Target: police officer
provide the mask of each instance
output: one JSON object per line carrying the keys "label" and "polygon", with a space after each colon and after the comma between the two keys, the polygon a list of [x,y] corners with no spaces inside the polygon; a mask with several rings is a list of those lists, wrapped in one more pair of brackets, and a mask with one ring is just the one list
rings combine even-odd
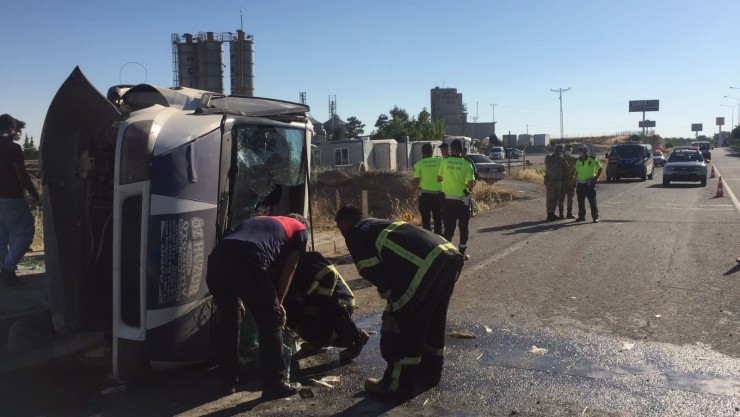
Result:
{"label": "police officer", "polygon": [[336,215],[337,226],[343,235],[350,253],[360,275],[376,286],[378,292],[388,303],[383,314],[380,345],[382,355],[387,364],[382,378],[368,378],[364,386],[370,393],[409,395],[417,381],[426,387],[436,386],[441,378],[445,347],[447,310],[454,286],[464,263],[462,254],[450,243],[438,235],[407,223],[364,217],[358,207],[350,205],[339,209]]}
{"label": "police officer", "polygon": [[559,203],[558,201],[559,218],[563,219],[564,202],[566,202],[567,214],[564,218],[571,219],[575,219],[572,213],[573,198],[574,196],[576,185],[576,179],[575,162],[576,158],[572,154],[572,145],[566,144],[564,151],[564,157],[568,165],[568,169],[563,172],[561,193]]}
{"label": "police officer", "polygon": [[[220,363],[225,393],[233,393],[239,380],[239,326],[242,319],[240,309],[243,301],[255,320],[259,335],[260,364],[263,388],[262,398],[269,399],[291,396],[299,390],[301,384],[285,382],[286,365],[283,355],[282,328],[287,319],[283,303],[299,260],[306,247],[308,237],[307,222],[301,215],[292,214],[288,216],[264,216],[250,218],[241,222],[237,228],[219,241],[208,259],[207,285],[219,312],[218,344],[220,349]],[[277,277],[277,284],[273,279],[273,275]]]}
{"label": "police officer", "polygon": [[457,225],[460,229],[459,250],[468,260],[469,256],[465,254],[469,233],[468,227],[470,218],[469,204],[471,199],[470,195],[475,184],[475,179],[472,164],[461,156],[463,147],[461,140],[455,139],[450,144],[450,157],[443,159],[438,172],[438,181],[442,183],[445,200],[443,206],[443,213],[444,231],[442,236],[447,240],[451,241]]}
{"label": "police officer", "polygon": [[414,164],[414,176],[412,188],[412,200],[419,192],[418,199],[418,205],[422,222],[422,227],[428,230],[432,230],[431,225],[431,220],[433,217],[434,225],[434,232],[440,235],[442,234],[442,215],[441,213],[444,196],[442,192],[442,184],[437,181],[437,176],[441,159],[432,156],[433,149],[431,144],[426,143],[422,145],[422,159],[418,161]]}
{"label": "police officer", "polygon": [[575,222],[585,221],[586,210],[585,207],[585,199],[588,199],[593,222],[596,223],[600,220],[598,211],[595,185],[602,171],[602,167],[598,160],[588,155],[588,150],[587,145],[583,144],[578,146],[579,158],[574,162],[577,182],[576,191],[579,212]]}
{"label": "police officer", "polygon": [[306,355],[317,351],[326,346],[344,347],[339,356],[341,360],[350,360],[358,356],[370,337],[366,332],[357,328],[351,317],[355,307],[355,296],[334,265],[319,252],[307,251],[301,258],[297,266],[295,274],[284,303],[287,317],[287,326],[307,342],[302,345],[298,355]]}
{"label": "police officer", "polygon": [[439,147],[442,159],[443,158],[448,158],[450,155],[449,148],[449,144],[445,142],[443,142]]}
{"label": "police officer", "polygon": [[545,173],[544,180],[546,188],[546,203],[547,221],[554,221],[559,219],[555,214],[556,206],[560,200],[560,196],[562,189],[562,178],[568,167],[567,163],[562,153],[563,149],[561,144],[556,145],[553,154],[545,156]]}

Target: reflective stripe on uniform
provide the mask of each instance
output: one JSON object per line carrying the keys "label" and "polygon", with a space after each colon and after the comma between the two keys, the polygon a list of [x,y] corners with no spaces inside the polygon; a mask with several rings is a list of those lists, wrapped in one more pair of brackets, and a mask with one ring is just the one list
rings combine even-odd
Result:
{"label": "reflective stripe on uniform", "polygon": [[418,365],[421,361],[421,357],[406,357],[394,363],[394,369],[391,376],[391,381],[389,385],[390,392],[396,392],[398,388],[402,371],[402,367],[405,365]]}
{"label": "reflective stripe on uniform", "polygon": [[449,250],[456,250],[455,246],[447,241],[446,243],[436,246],[426,258],[423,263],[418,269],[406,291],[399,299],[387,306],[387,311],[397,311],[412,299],[423,278],[434,261],[442,252]]}
{"label": "reflective stripe on uniform", "polygon": [[358,270],[358,272],[365,268],[367,268],[375,266],[379,264],[381,260],[377,257],[373,257],[363,260],[362,260],[356,263],[356,266]]}
{"label": "reflective stripe on uniform", "polygon": [[430,346],[426,345],[423,346],[423,351],[426,353],[436,356],[443,356],[446,352],[446,347],[440,348],[434,348]]}

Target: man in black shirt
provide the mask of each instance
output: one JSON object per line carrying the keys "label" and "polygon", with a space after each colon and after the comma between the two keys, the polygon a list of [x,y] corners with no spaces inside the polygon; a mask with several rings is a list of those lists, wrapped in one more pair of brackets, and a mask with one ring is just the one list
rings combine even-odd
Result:
{"label": "man in black shirt", "polygon": [[7,114],[2,114],[0,118],[0,280],[7,286],[16,286],[24,284],[16,275],[17,265],[31,245],[35,232],[35,221],[28,202],[24,197],[24,190],[28,192],[34,203],[39,201],[39,195],[32,182],[25,168],[24,158],[21,146],[14,142],[20,139],[20,128],[26,125]]}

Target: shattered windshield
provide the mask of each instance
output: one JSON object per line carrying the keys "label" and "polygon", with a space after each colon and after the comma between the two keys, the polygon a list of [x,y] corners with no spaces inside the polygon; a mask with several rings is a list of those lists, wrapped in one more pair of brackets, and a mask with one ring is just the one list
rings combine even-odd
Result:
{"label": "shattered windshield", "polygon": [[235,212],[232,224],[236,225],[243,220],[255,215],[259,207],[266,207],[276,204],[280,199],[285,187],[298,185],[304,183],[303,151],[305,140],[305,130],[297,129],[259,125],[240,125],[235,127],[237,142],[237,157],[238,171]]}

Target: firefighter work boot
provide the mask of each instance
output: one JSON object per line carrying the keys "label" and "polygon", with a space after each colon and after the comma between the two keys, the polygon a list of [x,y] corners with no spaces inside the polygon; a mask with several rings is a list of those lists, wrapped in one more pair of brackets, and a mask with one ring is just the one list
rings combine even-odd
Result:
{"label": "firefighter work boot", "polygon": [[560,211],[559,214],[558,218],[562,220],[563,219],[565,219],[565,217],[562,211]]}
{"label": "firefighter work boot", "polygon": [[554,212],[548,212],[547,215],[546,221],[557,221],[558,219]]}
{"label": "firefighter work boot", "polygon": [[368,378],[365,382],[364,386],[367,391],[374,394],[379,394],[383,395],[392,394],[388,387],[383,382],[381,378]]}
{"label": "firefighter work boot", "polygon": [[568,210],[566,217],[566,219],[575,219],[575,218],[570,210],[569,212]]}
{"label": "firefighter work boot", "polygon": [[369,334],[363,330],[360,330],[360,334],[358,338],[353,345],[341,351],[339,355],[340,359],[344,361],[351,360],[357,357],[361,352],[363,348],[369,339]]}
{"label": "firefighter work boot", "polygon": [[580,218],[576,218],[574,222],[581,222],[585,221],[585,218],[579,217]]}
{"label": "firefighter work boot", "polygon": [[267,386],[263,389],[262,396],[263,399],[269,400],[288,397],[298,393],[301,387],[301,384],[297,382],[286,382],[281,380],[279,383],[273,385]]}

